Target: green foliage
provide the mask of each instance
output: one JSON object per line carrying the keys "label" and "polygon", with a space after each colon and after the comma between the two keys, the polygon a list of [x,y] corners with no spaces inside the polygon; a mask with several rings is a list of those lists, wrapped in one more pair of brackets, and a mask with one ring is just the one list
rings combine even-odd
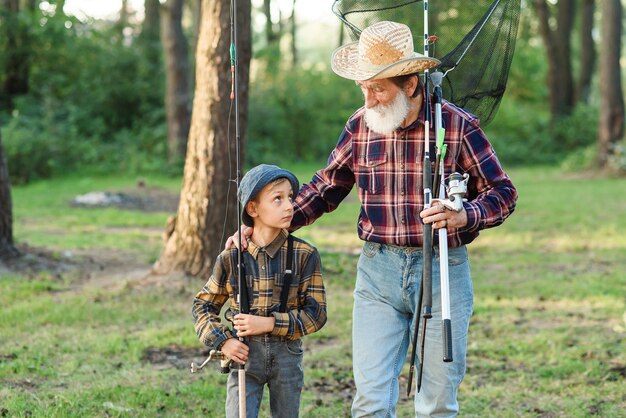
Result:
{"label": "green foliage", "polygon": [[254,165],[263,162],[275,162],[287,159],[294,161],[322,161],[326,159],[330,151],[335,144],[347,119],[362,103],[361,94],[352,82],[339,78],[326,69],[321,70],[310,68],[265,75],[253,80],[250,91],[249,116],[247,139],[247,162]]}
{"label": "green foliage", "polygon": [[[88,167],[96,171],[106,172],[123,170],[130,173],[161,170],[165,166],[167,171],[173,171],[167,164],[166,130],[163,105],[164,73],[162,63],[144,43],[129,44],[118,35],[119,28],[104,24],[84,23],[60,13],[51,13],[37,9],[36,13],[20,12],[20,18],[28,20],[29,52],[28,93],[14,98],[12,108],[0,113],[11,178],[16,183],[63,174]],[[0,63],[7,54],[6,49],[0,49]],[[175,171],[180,172],[180,166],[176,166]]]}
{"label": "green foliage", "polygon": [[[164,71],[159,48],[155,40],[138,36],[122,37],[118,24],[100,21],[84,22],[43,8],[32,12],[21,11],[15,19],[6,13],[0,15],[0,87],[7,79],[6,65],[17,56],[26,68],[28,93],[13,98],[11,108],[0,107],[0,120],[12,182],[16,184],[78,171],[143,173],[160,172],[177,175],[181,173],[182,161],[167,163],[166,126],[163,103],[164,89]],[[347,118],[363,103],[361,94],[352,82],[336,76],[328,67],[328,61],[314,65],[303,61],[297,68],[291,68],[285,45],[264,45],[264,32],[254,33],[255,54],[252,67],[245,153],[248,166],[262,162],[307,161],[324,161],[335,144]],[[506,165],[553,164],[563,163],[567,168],[588,166],[596,136],[598,109],[593,105],[577,107],[572,116],[552,124],[547,106],[548,94],[545,82],[547,67],[544,50],[532,9],[523,7],[515,53],[505,95],[494,121],[485,129],[500,158]],[[455,14],[439,16],[440,32],[459,22]],[[617,146],[611,160],[617,170],[624,165],[622,148]],[[459,30],[454,35],[442,36],[441,48],[448,48],[464,30]],[[9,45],[8,30],[19,31],[20,48]],[[316,55],[328,57],[328,51],[316,51]],[[0,104],[8,103],[6,97],[0,97]],[[302,47],[300,56],[304,59],[306,47]]]}
{"label": "green foliage", "polygon": [[557,158],[553,152],[553,144],[548,131],[548,115],[535,113],[535,105],[523,105],[505,97],[494,120],[485,130],[501,161],[506,165],[537,164],[554,162]]}
{"label": "green foliage", "polygon": [[[550,124],[550,115],[546,112],[539,112],[537,104],[520,102],[505,96],[494,121],[485,130],[501,160],[508,165],[557,164],[569,159],[568,167],[573,168],[572,162],[583,163],[581,156],[585,161],[590,162],[589,149],[595,144],[598,121],[597,109],[589,105],[579,104],[571,115],[558,120],[552,128]],[[589,164],[585,163],[579,169],[589,168]]]}

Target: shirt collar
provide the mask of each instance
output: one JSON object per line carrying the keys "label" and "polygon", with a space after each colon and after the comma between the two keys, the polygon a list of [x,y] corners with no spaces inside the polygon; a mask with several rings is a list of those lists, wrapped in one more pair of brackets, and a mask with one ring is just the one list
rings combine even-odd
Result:
{"label": "shirt collar", "polygon": [[249,242],[248,251],[256,260],[260,251],[264,249],[270,258],[274,258],[279,251],[282,246],[290,233],[286,229],[282,229],[275,239],[271,243],[264,247],[260,247],[252,241]]}

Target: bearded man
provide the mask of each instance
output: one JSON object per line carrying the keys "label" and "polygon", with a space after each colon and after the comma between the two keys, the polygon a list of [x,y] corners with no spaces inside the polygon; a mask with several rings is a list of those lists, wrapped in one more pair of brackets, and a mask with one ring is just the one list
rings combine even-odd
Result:
{"label": "bearded man", "polygon": [[[312,223],[326,212],[333,212],[356,184],[361,205],[357,228],[364,245],[358,262],[353,311],[353,370],[356,387],[351,413],[355,417],[395,417],[399,391],[398,379],[408,350],[421,288],[423,224],[430,223],[435,228],[447,228],[449,251],[449,280],[454,362],[443,363],[442,331],[440,321],[428,321],[421,389],[415,396],[415,416],[442,417],[456,416],[458,412],[457,392],[464,375],[469,322],[473,309],[473,289],[466,246],[478,236],[480,230],[500,225],[515,209],[517,191],[500,164],[476,117],[447,101],[442,101],[442,118],[448,150],[444,160],[445,173],[459,172],[469,174],[467,198],[460,213],[436,204],[425,210],[422,178],[424,154],[425,112],[431,112],[430,120],[434,120],[434,109],[425,109],[425,92],[419,77],[420,72],[438,65],[439,61],[414,52],[412,35],[407,25],[384,21],[364,29],[358,41],[338,48],[332,55],[332,69],[338,75],[356,82],[364,97],[364,105],[349,118],[325,167],[316,173],[310,183],[303,185],[294,202],[293,230]],[[441,317],[440,279],[438,253],[435,247],[432,264],[433,318]],[[428,136],[435,139],[434,129]]]}

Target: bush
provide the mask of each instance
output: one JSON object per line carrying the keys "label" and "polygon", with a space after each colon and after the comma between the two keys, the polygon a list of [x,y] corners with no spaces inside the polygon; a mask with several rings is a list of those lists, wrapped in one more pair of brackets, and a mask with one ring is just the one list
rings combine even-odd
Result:
{"label": "bush", "polygon": [[249,102],[249,117],[246,149],[247,163],[253,165],[263,162],[276,162],[288,160],[305,161],[325,161],[337,141],[347,119],[362,103],[361,95],[354,83],[337,77],[328,70],[300,69],[277,74],[270,74],[252,81]]}
{"label": "bush", "polygon": [[[27,94],[13,98],[12,108],[0,113],[7,160],[12,181],[18,183],[67,173],[80,168],[98,172],[123,171],[130,172],[163,171],[180,173],[181,164],[167,165],[166,126],[163,105],[164,80],[162,63],[143,53],[142,45],[124,45],[116,29],[100,21],[100,25],[84,24],[74,18],[39,10],[31,15],[24,11],[22,17],[29,20],[29,90]],[[7,52],[0,40],[0,65]]]}
{"label": "bush", "polygon": [[588,148],[595,144],[597,133],[598,120],[596,108],[581,103],[576,107],[571,115],[554,122],[554,126],[550,127],[550,116],[546,111],[542,111],[537,105],[518,101],[504,99],[495,119],[485,130],[501,160],[507,164],[516,165],[557,164],[564,161],[573,153],[572,159],[568,164],[590,159]]}

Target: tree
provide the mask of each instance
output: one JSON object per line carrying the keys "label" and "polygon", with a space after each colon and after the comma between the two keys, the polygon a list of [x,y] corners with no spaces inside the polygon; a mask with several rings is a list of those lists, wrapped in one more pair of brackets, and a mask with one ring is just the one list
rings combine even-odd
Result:
{"label": "tree", "polygon": [[[179,207],[176,217],[170,221],[168,235],[160,260],[155,264],[155,272],[163,273],[174,269],[202,277],[210,273],[213,261],[221,249],[220,238],[225,227],[228,232],[235,230],[238,217],[236,211],[236,193],[228,186],[236,174],[233,169],[236,143],[235,138],[235,118],[229,118],[232,103],[230,99],[231,88],[230,43],[230,0],[203,0],[202,5],[200,31],[196,54],[196,84]],[[246,129],[249,73],[249,63],[251,55],[251,0],[242,0],[237,3],[237,47],[240,133],[244,133]]]}
{"label": "tree", "polygon": [[535,0],[534,4],[537,11],[540,32],[545,44],[548,62],[548,75],[547,82],[550,94],[550,109],[553,119],[569,115],[572,111],[575,103],[574,86],[571,62],[571,36],[575,11],[574,0],[562,0],[557,3],[557,15],[555,21],[555,25],[551,26],[550,23],[553,18],[546,0]]}
{"label": "tree", "polygon": [[141,26],[141,31],[137,39],[137,43],[144,51],[144,53],[149,62],[155,66],[161,66],[161,54],[160,23],[160,4],[159,0],[144,0],[144,14],[145,16]]}
{"label": "tree", "polygon": [[296,6],[296,0],[292,0],[292,12],[289,18],[289,24],[291,36],[291,40],[290,44],[291,48],[291,64],[292,68],[295,68],[298,62],[298,57],[296,37],[296,12],[295,14]]}
{"label": "tree", "polygon": [[166,110],[168,131],[168,158],[171,163],[185,155],[187,137],[189,133],[190,117],[189,105],[190,101],[188,53],[187,40],[183,32],[182,19],[184,0],[169,0],[161,5],[161,41],[164,47],[166,78],[165,106]]}
{"label": "tree", "polygon": [[145,17],[142,26],[142,31],[139,37],[146,37],[153,41],[159,41],[159,33],[160,21],[159,17],[160,1],[158,0],[144,0],[144,13]]}
{"label": "tree", "polygon": [[601,8],[603,22],[601,32],[603,53],[600,59],[600,114],[598,136],[598,145],[597,164],[599,168],[607,168],[607,164],[615,144],[624,137],[625,108],[622,90],[620,60],[621,54],[622,19],[623,10],[620,0],[603,0]]}
{"label": "tree", "polygon": [[596,59],[596,55],[595,46],[593,38],[595,4],[595,0],[582,0],[581,21],[581,70],[577,90],[577,100],[586,103],[589,101],[591,87],[592,77],[594,70]]}
{"label": "tree", "polygon": [[119,17],[117,23],[117,27],[119,31],[120,38],[123,42],[125,35],[124,31],[128,27],[130,15],[129,11],[128,0],[122,0]]}
{"label": "tree", "polygon": [[12,220],[12,208],[11,191],[8,170],[2,144],[1,133],[0,134],[0,259],[10,257],[16,256],[18,253],[14,245],[13,239]]}
{"label": "tree", "polygon": [[295,10],[296,4],[296,0],[292,0],[291,13],[288,17],[283,18],[281,9],[277,7],[278,13],[278,18],[272,19],[272,4],[271,0],[263,0],[262,12],[265,17],[265,45],[258,56],[264,58],[266,66],[265,72],[269,74],[274,74],[278,71],[282,58],[281,50],[282,40],[289,30],[289,42],[290,64],[293,69],[296,65],[298,60],[298,55],[296,41],[296,15]]}
{"label": "tree", "polygon": [[2,86],[0,86],[0,109],[4,108],[11,109],[13,105],[13,100],[16,96],[28,93],[29,89],[29,76],[31,60],[31,39],[30,32],[25,19],[21,17],[21,10],[19,0],[0,0],[0,36],[0,45],[4,44],[5,56],[0,62],[3,68],[0,69],[4,74],[4,81]]}

